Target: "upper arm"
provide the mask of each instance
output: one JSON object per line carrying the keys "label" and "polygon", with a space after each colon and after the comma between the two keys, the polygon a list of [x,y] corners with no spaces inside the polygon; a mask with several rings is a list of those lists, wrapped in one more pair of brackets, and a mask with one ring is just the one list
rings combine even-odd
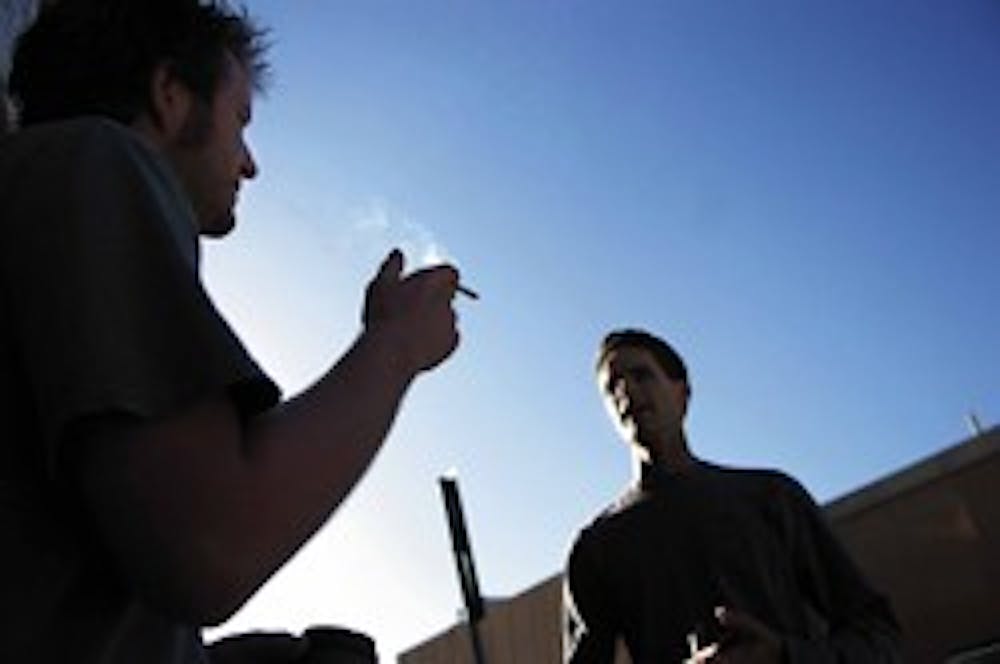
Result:
{"label": "upper arm", "polygon": [[576,664],[594,663],[605,664],[613,661],[618,630],[614,621],[614,612],[609,605],[609,594],[603,590],[604,583],[595,544],[584,530],[578,537],[571,550],[564,579],[563,614],[563,658],[565,662]]}
{"label": "upper arm", "polygon": [[895,639],[899,629],[895,617],[887,600],[873,588],[867,578],[833,531],[821,509],[804,487],[791,478],[787,478],[789,485],[788,491],[794,516],[792,526],[795,544],[794,554],[799,580],[815,607],[830,624],[831,630],[858,630]]}
{"label": "upper arm", "polygon": [[95,120],[61,124],[39,133],[35,150],[25,149],[3,207],[5,227],[15,241],[0,245],[3,284],[12,325],[11,334],[26,377],[25,392],[30,395],[51,471],[66,444],[76,443],[67,433],[82,422],[119,415],[147,420],[170,414],[217,389],[243,390],[241,398],[251,411],[273,402],[277,394],[215,308],[201,282],[197,264],[197,236],[189,207],[163,164],[123,128]]}
{"label": "upper arm", "polygon": [[240,421],[227,395],[218,393],[166,416],[144,421],[119,414],[95,418],[74,429],[67,444],[73,446],[64,469],[80,491],[89,518],[93,520],[99,540],[125,584],[156,609],[195,624],[217,622],[233,611],[244,599],[235,560],[228,558],[218,540],[233,525],[224,521],[225,516],[240,513],[229,506],[248,497],[240,489]]}

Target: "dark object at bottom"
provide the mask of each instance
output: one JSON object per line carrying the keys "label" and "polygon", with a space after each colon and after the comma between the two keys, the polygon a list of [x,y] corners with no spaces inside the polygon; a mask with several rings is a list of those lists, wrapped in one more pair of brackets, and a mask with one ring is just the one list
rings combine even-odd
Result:
{"label": "dark object at bottom", "polygon": [[302,636],[308,641],[308,649],[304,657],[298,660],[296,664],[377,664],[378,660],[374,640],[365,634],[344,628],[334,627],[309,627]]}

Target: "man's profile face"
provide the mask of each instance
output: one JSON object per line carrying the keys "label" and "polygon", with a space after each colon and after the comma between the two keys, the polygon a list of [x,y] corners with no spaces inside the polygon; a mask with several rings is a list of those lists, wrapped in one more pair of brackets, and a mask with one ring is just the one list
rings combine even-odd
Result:
{"label": "man's profile face", "polygon": [[203,103],[192,103],[189,115],[187,131],[182,131],[169,148],[167,156],[174,165],[192,201],[201,233],[216,238],[226,234],[235,226],[234,209],[242,180],[253,178],[257,173],[256,165],[244,137],[244,130],[251,120],[252,100],[252,88],[249,73],[234,57],[227,53],[225,70],[209,108]]}
{"label": "man's profile face", "polygon": [[624,345],[609,351],[598,371],[598,385],[609,414],[623,439],[656,455],[663,453],[667,445],[677,440],[687,408],[688,388],[684,381],[674,380],[668,376],[650,351],[639,346]]}

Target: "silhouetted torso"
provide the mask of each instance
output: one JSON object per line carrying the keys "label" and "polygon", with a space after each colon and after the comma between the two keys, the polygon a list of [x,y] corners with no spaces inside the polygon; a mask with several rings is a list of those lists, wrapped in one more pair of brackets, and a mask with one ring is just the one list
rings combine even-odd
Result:
{"label": "silhouetted torso", "polygon": [[895,630],[893,617],[884,601],[872,591],[830,533],[812,499],[792,478],[775,471],[731,469],[700,462],[689,473],[673,474],[645,466],[641,482],[579,533],[571,555],[567,579],[581,624],[567,625],[569,634],[577,634],[575,662],[606,662],[617,634],[623,636],[636,664],[682,661],[689,654],[687,635],[700,632],[701,645],[705,646],[714,606],[725,605],[748,612],[781,634],[807,641],[824,636],[829,626],[871,617],[890,631]]}

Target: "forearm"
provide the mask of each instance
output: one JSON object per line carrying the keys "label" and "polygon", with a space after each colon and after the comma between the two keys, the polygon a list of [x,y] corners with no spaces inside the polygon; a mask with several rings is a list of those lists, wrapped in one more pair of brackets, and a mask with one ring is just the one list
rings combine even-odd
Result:
{"label": "forearm", "polygon": [[795,483],[792,493],[792,513],[798,516],[790,530],[795,533],[799,583],[828,627],[821,636],[813,639],[787,640],[788,661],[794,664],[807,662],[866,663],[892,663],[900,661],[900,628],[888,599],[873,588],[833,533],[818,506],[805,489]]}
{"label": "forearm", "polygon": [[901,632],[889,602],[871,588],[854,571],[848,571],[844,558],[845,567],[841,567],[828,560],[828,581],[838,589],[835,595],[827,595],[828,601],[822,613],[827,628],[811,638],[790,638],[785,640],[788,664],[820,663],[842,664],[887,664],[900,662]]}
{"label": "forearm", "polygon": [[414,374],[397,355],[391,332],[364,332],[347,352],[320,380],[294,398],[244,424],[240,449],[228,487],[234,500],[228,504],[215,536],[226,538],[218,543],[232,562],[234,554],[243,565],[236,580],[243,588],[236,594],[249,596],[318,529],[350,493],[382,445]]}
{"label": "forearm", "polygon": [[381,445],[414,373],[396,359],[391,333],[365,333],[325,376],[295,399],[242,424],[228,395],[213,395],[161,421],[128,423],[113,420],[91,432],[80,460],[81,482],[92,510],[124,574],[147,599],[162,610],[190,622],[217,623],[233,612],[314,532],[349,493]]}
{"label": "forearm", "polygon": [[785,662],[789,664],[894,664],[901,661],[899,650],[899,636],[896,630],[887,626],[882,626],[876,629],[871,628],[860,630],[852,629],[835,632],[825,639],[808,639],[790,638],[784,640]]}
{"label": "forearm", "polygon": [[347,496],[379,450],[394,420],[403,397],[415,375],[397,355],[391,333],[367,332],[360,336],[346,354],[316,383],[290,400],[248,422],[243,431],[240,464],[248,485],[245,489],[260,497],[267,521],[261,523],[260,514],[248,513],[254,535],[295,550]]}

